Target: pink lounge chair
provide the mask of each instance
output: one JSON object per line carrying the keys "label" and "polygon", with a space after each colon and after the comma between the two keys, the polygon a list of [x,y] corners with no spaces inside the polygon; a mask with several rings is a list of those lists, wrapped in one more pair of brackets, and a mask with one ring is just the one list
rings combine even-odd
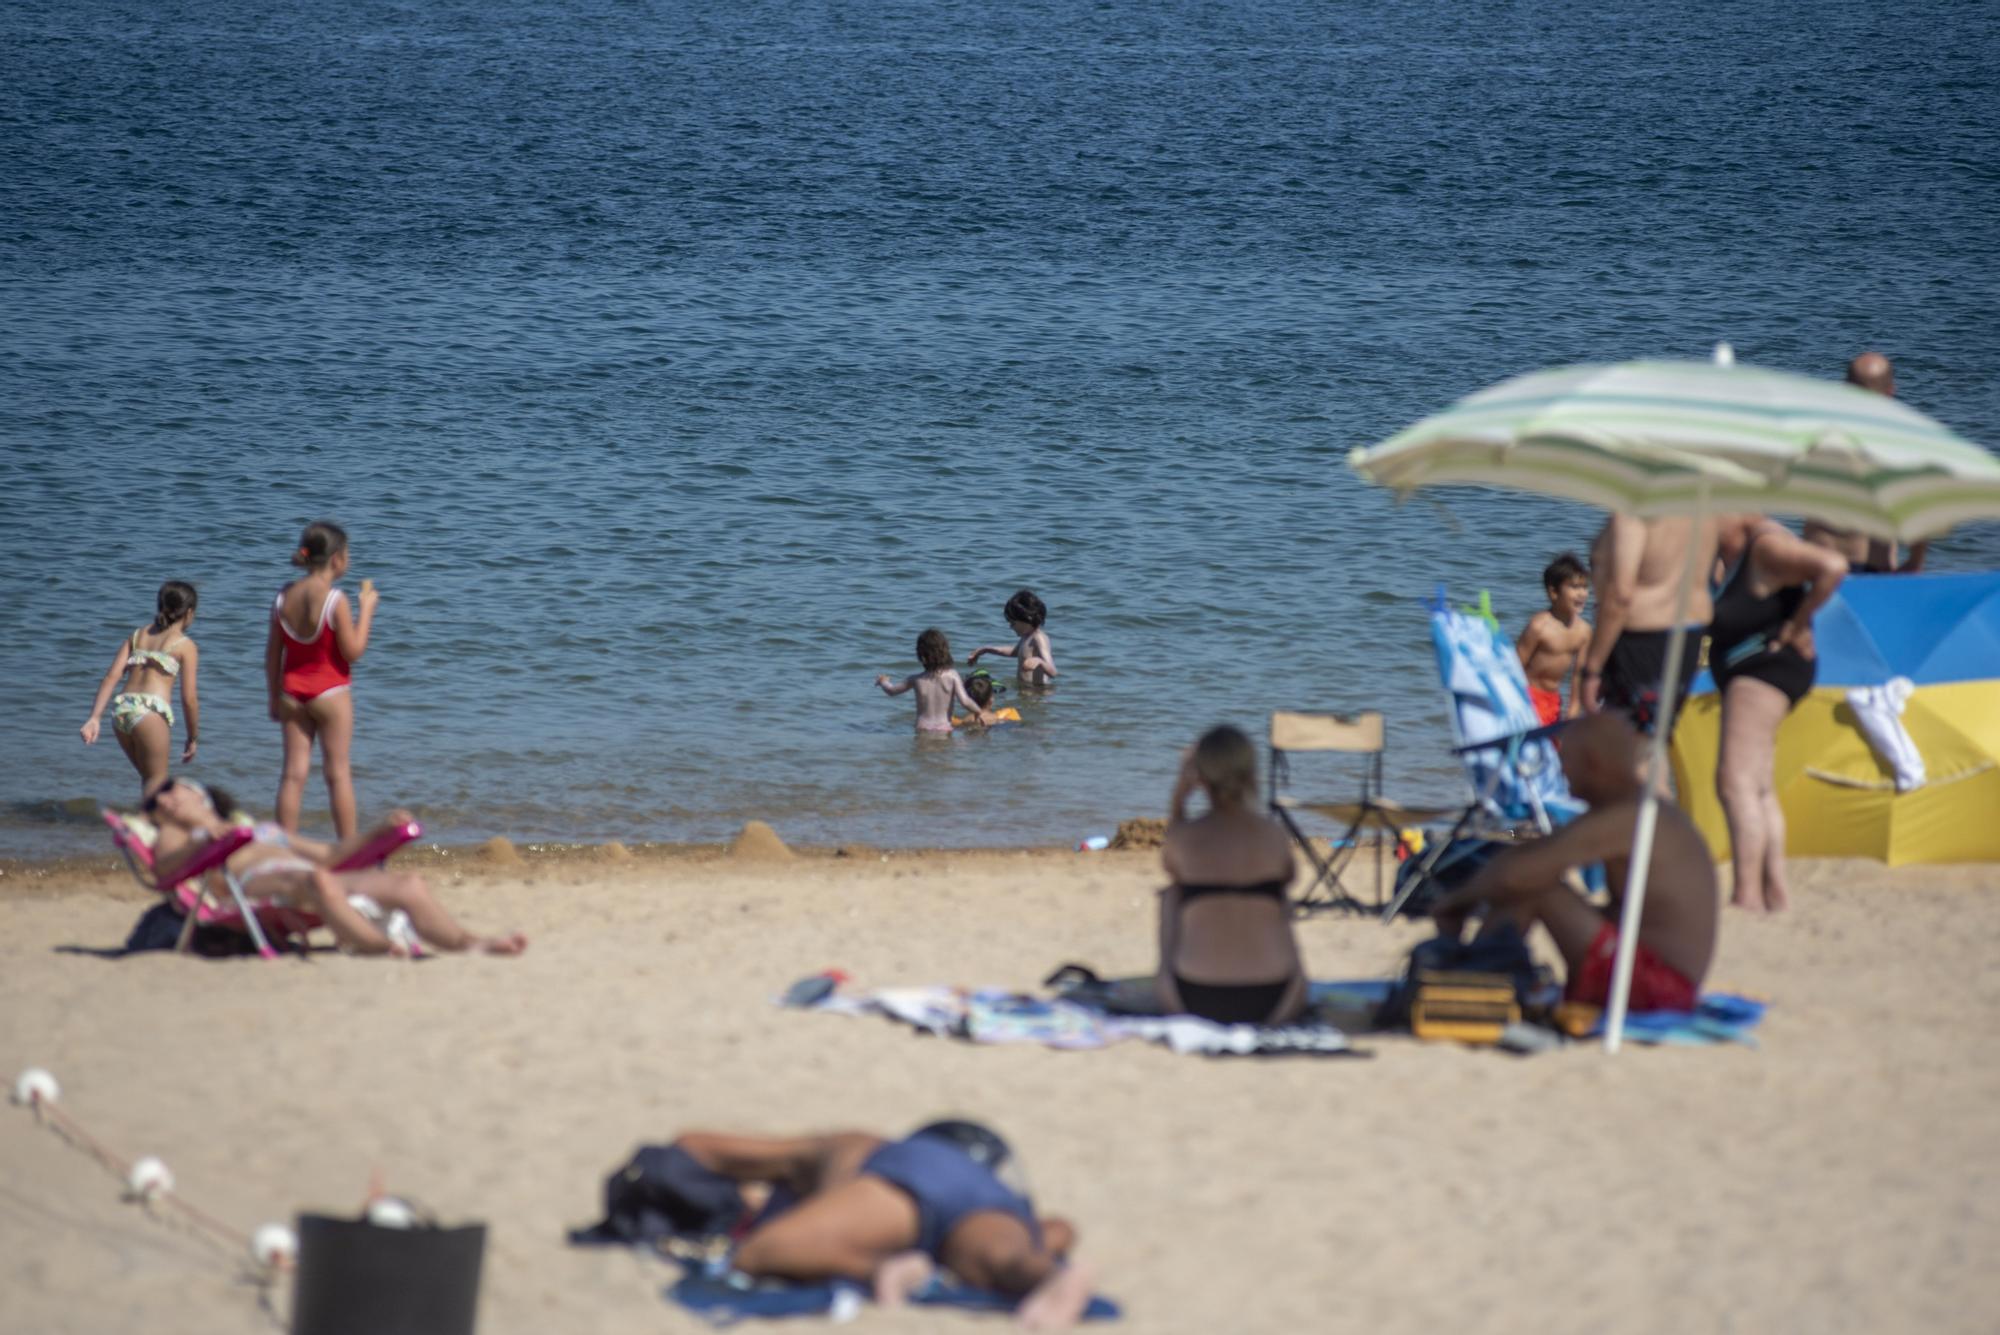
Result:
{"label": "pink lounge chair", "polygon": [[[297,938],[301,945],[309,931],[324,924],[320,916],[266,899],[252,900],[225,864],[232,854],[255,839],[251,829],[241,826],[206,844],[166,882],[158,874],[152,845],[121,814],[105,808],[102,812],[115,844],[138,883],[172,901],[185,920],[175,949],[187,952],[197,924],[248,934],[261,957],[276,958],[270,939]],[[383,865],[390,854],[420,836],[423,828],[416,821],[388,827],[331,868],[336,871],[354,871]],[[218,871],[232,903],[209,903],[208,872]]]}

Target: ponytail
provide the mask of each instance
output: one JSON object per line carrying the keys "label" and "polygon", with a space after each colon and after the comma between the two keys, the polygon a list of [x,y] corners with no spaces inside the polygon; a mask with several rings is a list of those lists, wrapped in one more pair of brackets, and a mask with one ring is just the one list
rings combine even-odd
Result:
{"label": "ponytail", "polygon": [[162,584],[158,592],[156,604],[156,618],[152,628],[155,634],[195,614],[198,599],[195,587],[186,581],[171,580]]}
{"label": "ponytail", "polygon": [[291,558],[292,565],[311,571],[321,570],[347,549],[348,537],[344,529],[329,521],[316,521],[307,525]]}

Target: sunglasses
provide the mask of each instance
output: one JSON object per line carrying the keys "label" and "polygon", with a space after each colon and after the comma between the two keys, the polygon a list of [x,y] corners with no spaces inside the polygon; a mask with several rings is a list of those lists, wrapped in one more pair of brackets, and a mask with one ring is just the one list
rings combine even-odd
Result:
{"label": "sunglasses", "polygon": [[170,780],[143,799],[141,806],[142,811],[150,816],[156,812],[160,799],[168,792],[179,786],[178,780]]}

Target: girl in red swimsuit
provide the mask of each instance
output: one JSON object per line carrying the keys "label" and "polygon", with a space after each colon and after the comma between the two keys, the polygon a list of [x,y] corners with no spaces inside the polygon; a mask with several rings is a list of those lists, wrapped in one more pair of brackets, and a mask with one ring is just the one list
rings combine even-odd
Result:
{"label": "girl in red swimsuit", "polygon": [[352,736],[351,664],[365,652],[378,596],[371,581],[363,580],[357,616],[336,584],[349,566],[346,532],[330,522],[316,522],[306,527],[290,561],[308,572],[281,590],[273,606],[265,661],[270,717],[283,728],[284,760],[276,807],[278,825],[288,832],[296,832],[315,739],[319,745],[332,814],[339,839],[351,838],[358,827],[349,760]]}

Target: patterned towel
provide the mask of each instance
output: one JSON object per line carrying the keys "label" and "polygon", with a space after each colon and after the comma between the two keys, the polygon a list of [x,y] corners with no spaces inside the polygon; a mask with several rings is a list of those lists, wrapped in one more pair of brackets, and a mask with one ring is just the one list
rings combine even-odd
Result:
{"label": "patterned towel", "polygon": [[[833,989],[811,999],[781,1002],[795,1008],[851,1015],[881,1015],[927,1033],[983,1043],[1031,1043],[1064,1050],[1089,1050],[1132,1039],[1161,1043],[1173,1052],[1221,1056],[1264,1055],[1368,1055],[1351,1046],[1344,1031],[1319,1021],[1283,1026],[1225,1025],[1190,1016],[1165,1017],[1110,1014],[1099,1006],[1068,998],[1044,999],[1000,989],[966,989],[932,986],[917,988],[893,988],[855,994]],[[812,996],[795,986],[792,997]]]}

